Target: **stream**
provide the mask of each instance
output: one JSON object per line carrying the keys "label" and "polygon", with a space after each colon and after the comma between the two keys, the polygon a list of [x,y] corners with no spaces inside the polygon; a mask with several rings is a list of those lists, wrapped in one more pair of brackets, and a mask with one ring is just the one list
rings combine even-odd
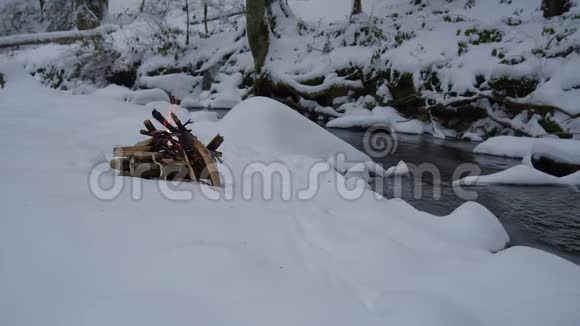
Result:
{"label": "stream", "polygon": [[[489,185],[466,188],[478,192],[476,201],[494,213],[504,226],[510,237],[512,246],[529,246],[550,252],[580,265],[580,192],[570,187]],[[471,152],[477,143],[462,141],[444,140],[424,135],[397,134],[398,142],[397,150],[393,153],[374,160],[385,168],[396,165],[400,160],[418,166],[424,163],[432,163],[437,167],[441,175],[441,196],[437,200],[433,194],[433,178],[427,174],[419,181],[412,177],[403,178],[400,197],[418,209],[439,216],[446,216],[466,201],[458,197],[451,185],[454,172],[458,166],[464,163],[472,163],[478,165],[484,175],[498,172],[519,164],[520,160],[483,155],[478,155]],[[332,133],[361,151],[366,152],[363,142],[365,132],[358,130],[330,129]],[[373,189],[388,198],[395,198],[393,178],[386,178],[381,189],[372,184]],[[420,181],[420,186],[423,194],[420,199],[415,198],[415,189],[418,185]],[[215,110],[221,118],[228,110]]]}

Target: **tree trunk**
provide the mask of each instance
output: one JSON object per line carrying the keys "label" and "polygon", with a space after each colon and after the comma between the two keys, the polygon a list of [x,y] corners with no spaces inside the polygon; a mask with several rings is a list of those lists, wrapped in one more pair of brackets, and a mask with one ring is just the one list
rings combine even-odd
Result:
{"label": "tree trunk", "polygon": [[263,95],[265,90],[262,88],[263,80],[262,69],[266,59],[269,49],[270,39],[267,18],[267,8],[272,0],[246,0],[246,26],[249,45],[254,59],[255,69],[255,95]]}
{"label": "tree trunk", "polygon": [[207,3],[204,3],[204,20],[203,18],[205,32],[206,36],[209,35],[208,24],[208,7]]}
{"label": "tree trunk", "polygon": [[362,0],[353,0],[353,5],[351,13],[351,16],[357,15],[362,13]]}
{"label": "tree trunk", "polygon": [[542,6],[543,14],[545,18],[551,18],[549,17],[559,16],[568,11],[570,7],[570,0],[542,0]]}
{"label": "tree trunk", "polygon": [[99,26],[108,13],[108,0],[75,0],[75,5],[74,9],[76,25],[79,30],[84,30],[93,29]]}
{"label": "tree trunk", "polygon": [[40,9],[41,19],[44,19],[44,14],[45,4],[45,0],[39,0],[39,5]]}
{"label": "tree trunk", "polygon": [[186,21],[186,45],[189,45],[190,41],[190,19],[189,4],[189,0],[185,0]]}

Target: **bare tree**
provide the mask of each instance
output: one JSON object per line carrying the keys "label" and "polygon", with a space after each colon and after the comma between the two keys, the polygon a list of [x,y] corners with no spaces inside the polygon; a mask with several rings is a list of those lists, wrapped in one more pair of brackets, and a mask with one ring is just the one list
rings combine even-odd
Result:
{"label": "bare tree", "polygon": [[109,7],[108,0],[74,0],[75,4],[74,10],[76,27],[80,30],[84,30],[91,29],[98,27],[101,23],[103,19],[107,16]]}
{"label": "bare tree", "polygon": [[262,91],[262,84],[263,78],[262,73],[262,69],[269,51],[269,45],[270,43],[267,16],[268,8],[273,0],[246,0],[246,26],[249,45],[254,59],[255,71],[255,90],[257,95],[261,95]]}
{"label": "bare tree", "polygon": [[39,5],[40,9],[41,19],[44,19],[44,14],[45,4],[45,0],[39,0]]}
{"label": "bare tree", "polygon": [[203,7],[204,13],[203,11],[204,16],[203,20],[204,24],[204,28],[206,36],[207,35],[209,35],[208,24],[208,5],[207,0],[205,0],[203,3]]}
{"label": "bare tree", "polygon": [[569,10],[571,5],[570,0],[542,0],[542,7],[544,18],[548,18],[561,15]]}
{"label": "bare tree", "polygon": [[357,15],[362,13],[362,0],[353,0],[353,4],[351,12],[351,16]]}
{"label": "bare tree", "polygon": [[189,0],[185,0],[186,21],[186,45],[189,45],[190,41],[190,15],[189,4]]}

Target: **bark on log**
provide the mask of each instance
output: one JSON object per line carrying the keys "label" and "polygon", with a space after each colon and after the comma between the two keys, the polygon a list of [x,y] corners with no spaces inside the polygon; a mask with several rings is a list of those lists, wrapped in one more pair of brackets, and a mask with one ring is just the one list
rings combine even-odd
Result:
{"label": "bark on log", "polygon": [[218,135],[214,137],[207,146],[207,149],[210,151],[215,152],[220,147],[224,140],[223,136],[222,136],[218,134]]}

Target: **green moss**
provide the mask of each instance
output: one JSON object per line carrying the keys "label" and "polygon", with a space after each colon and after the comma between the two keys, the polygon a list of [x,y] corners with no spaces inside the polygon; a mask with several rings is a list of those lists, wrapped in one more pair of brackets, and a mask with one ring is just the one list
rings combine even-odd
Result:
{"label": "green moss", "polygon": [[552,134],[556,134],[563,133],[564,131],[557,123],[548,117],[541,118],[538,122],[544,129],[547,133]]}
{"label": "green moss", "polygon": [[[476,45],[488,43],[501,42],[503,38],[503,34],[499,30],[495,29],[487,29],[479,30],[476,28],[472,28],[465,31],[465,36],[472,37],[469,43]],[[478,36],[476,38],[471,36]]]}
{"label": "green moss", "polygon": [[538,57],[545,57],[546,55],[545,51],[542,49],[537,48],[532,50],[532,54],[533,54]]}
{"label": "green moss", "polygon": [[458,56],[460,56],[467,52],[468,50],[467,44],[464,42],[458,42]]}
{"label": "green moss", "polygon": [[543,30],[542,35],[544,36],[548,35],[552,35],[556,34],[556,30],[555,32],[554,28],[550,27],[545,27]]}
{"label": "green moss", "polygon": [[513,97],[524,97],[528,95],[533,92],[536,88],[538,84],[537,80],[525,79],[512,79],[508,77],[503,77],[491,81],[487,84],[495,91],[501,93],[506,96]]}
{"label": "green moss", "polygon": [[416,36],[414,32],[403,32],[399,31],[395,37],[395,41],[397,45],[398,46],[399,46],[404,42],[413,38]]}
{"label": "green moss", "polygon": [[501,63],[501,64],[510,65],[516,65],[525,62],[525,58],[522,56],[514,56],[516,57],[507,58],[502,60]]}
{"label": "green moss", "polygon": [[300,83],[309,86],[317,86],[323,84],[323,83],[325,79],[323,76],[319,76],[308,80],[303,81]]}

